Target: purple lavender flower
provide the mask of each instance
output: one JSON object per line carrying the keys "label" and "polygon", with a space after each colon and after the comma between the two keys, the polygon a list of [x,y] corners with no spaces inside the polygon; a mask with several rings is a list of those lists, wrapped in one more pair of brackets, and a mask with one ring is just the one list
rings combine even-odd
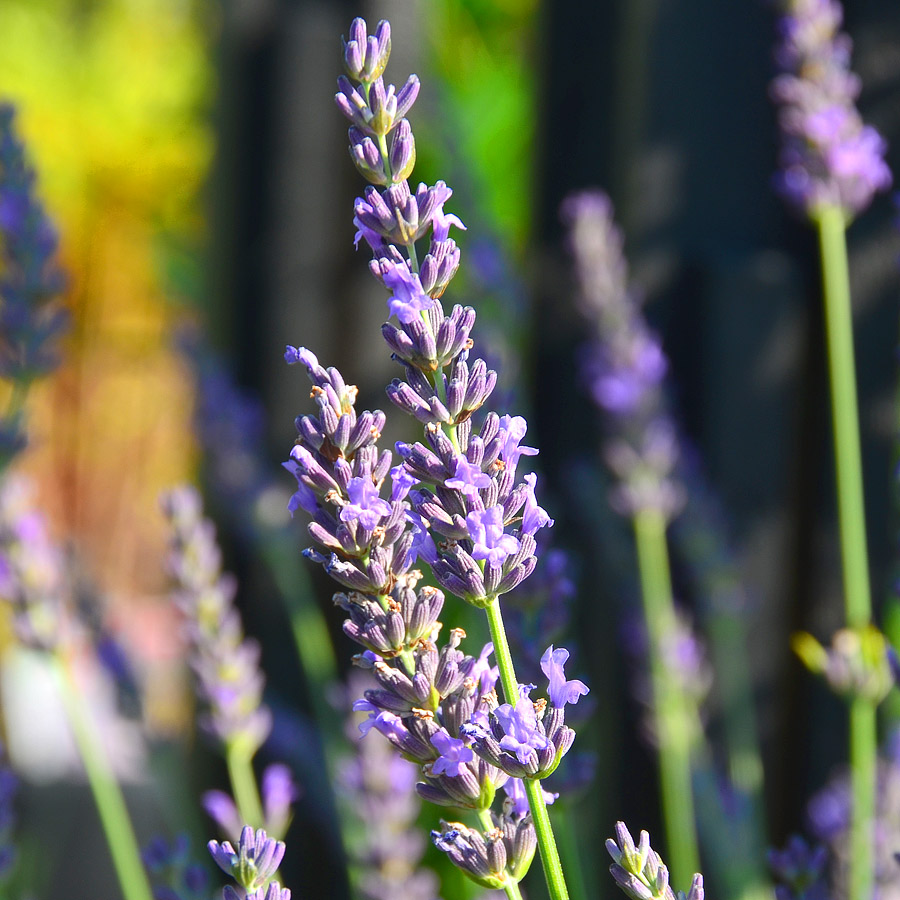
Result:
{"label": "purple lavender flower", "polygon": [[503,507],[498,505],[485,510],[477,510],[469,513],[466,518],[468,534],[473,543],[472,558],[476,560],[486,560],[491,566],[500,567],[508,557],[518,551],[519,543],[516,538],[504,532]]}
{"label": "purple lavender flower", "polygon": [[[529,803],[523,780],[519,778],[510,778],[503,787],[504,792],[507,798],[504,804],[504,809],[508,809],[518,815],[526,815],[529,811]],[[552,805],[558,799],[559,794],[542,789],[546,805]]]}
{"label": "purple lavender flower", "polygon": [[174,600],[185,615],[185,628],[192,652],[191,665],[197,678],[198,692],[209,708],[201,721],[205,730],[225,745],[240,742],[251,755],[263,743],[271,728],[271,713],[261,702],[264,678],[259,668],[259,646],[254,642],[244,638],[239,615],[233,604],[236,586],[232,578],[222,573],[221,558],[212,523],[202,517],[202,504],[198,493],[191,487],[181,487],[162,497],[162,506],[172,528],[170,568],[179,588]]}
{"label": "purple lavender flower", "polygon": [[449,776],[459,776],[461,764],[474,761],[474,753],[462,740],[453,738],[445,732],[438,731],[431,738],[432,744],[438,749],[440,756],[433,762],[431,771],[435,775],[445,774]]}
{"label": "purple lavender flower", "polygon": [[549,682],[548,693],[552,704],[556,707],[563,707],[568,703],[577,703],[580,697],[586,695],[590,689],[581,681],[576,679],[567,681],[565,677],[564,667],[570,655],[568,650],[562,648],[554,649],[552,643],[541,658],[541,668]]}
{"label": "purple lavender flower", "polygon": [[242,830],[237,849],[228,841],[220,843],[214,840],[209,841],[208,849],[215,862],[225,873],[230,875],[245,889],[252,892],[266,887],[274,877],[285,853],[285,844],[269,837],[263,829],[255,830],[247,824]]}
{"label": "purple lavender flower", "polygon": [[424,292],[418,275],[410,272],[406,265],[396,265],[386,271],[381,275],[386,287],[392,291],[392,295],[388,300],[388,306],[391,315],[395,315],[401,323],[408,324],[417,319],[421,313],[433,306],[434,300]]}
{"label": "purple lavender flower", "polygon": [[377,526],[382,517],[389,515],[391,511],[391,504],[379,498],[377,489],[371,479],[360,477],[352,477],[348,484],[347,491],[350,502],[343,506],[340,513],[340,519],[344,522],[351,522],[357,519],[363,527],[372,530]]}
{"label": "purple lavender flower", "polygon": [[521,456],[533,456],[538,454],[538,449],[519,445],[527,430],[527,423],[523,417],[505,415],[500,418],[499,425],[501,441],[500,457],[508,468],[515,471]]}
{"label": "purple lavender flower", "polygon": [[864,125],[855,104],[860,91],[859,79],[849,70],[851,42],[848,36],[840,31],[843,15],[838,0],[786,0],[783,5],[784,16],[779,25],[780,42],[775,56],[782,72],[773,82],[771,92],[779,108],[779,119],[783,134],[777,188],[794,207],[813,219],[823,207],[839,207],[849,220],[864,210],[877,192],[887,189],[891,183],[891,174],[884,160],[887,145],[874,128]]}
{"label": "purple lavender flower", "polygon": [[505,735],[500,740],[501,749],[513,754],[524,765],[528,764],[532,751],[547,749],[548,744],[547,736],[539,731],[537,717],[534,705],[530,698],[530,692],[534,686],[520,686],[520,696],[515,705],[507,703],[497,707],[494,713]]}
{"label": "purple lavender flower", "polygon": [[455,458],[453,476],[445,481],[446,486],[458,490],[466,497],[473,500],[477,497],[480,489],[488,487],[491,483],[491,478],[482,470],[481,466],[470,463],[466,458],[461,455]]}

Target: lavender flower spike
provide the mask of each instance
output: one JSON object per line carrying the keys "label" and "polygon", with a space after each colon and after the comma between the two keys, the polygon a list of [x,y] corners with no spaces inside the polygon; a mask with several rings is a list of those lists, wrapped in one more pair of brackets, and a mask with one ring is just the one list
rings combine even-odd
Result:
{"label": "lavender flower spike", "polygon": [[162,497],[162,507],[172,527],[170,568],[178,587],[175,600],[185,616],[185,628],[191,644],[191,665],[196,675],[199,694],[209,707],[202,723],[204,729],[225,745],[240,743],[251,756],[265,739],[271,727],[271,713],[261,702],[264,679],[259,667],[259,647],[244,637],[239,615],[233,604],[236,587],[232,578],[222,572],[221,557],[212,523],[203,517],[201,498],[193,488],[183,487],[172,491]]}
{"label": "lavender flower spike", "polygon": [[855,105],[860,89],[859,79],[849,70],[851,42],[848,36],[840,31],[843,15],[840,3],[835,0],[787,0],[779,29],[781,41],[776,51],[776,59],[783,72],[772,84],[772,97],[779,105],[779,118],[783,136],[777,187],[791,204],[813,219],[823,207],[838,207],[850,220],[867,207],[875,194],[891,185],[891,174],[884,160],[887,144],[875,129],[864,124]]}
{"label": "lavender flower spike", "polygon": [[208,844],[208,849],[217,865],[248,891],[255,891],[266,886],[274,878],[285,852],[285,843],[269,838],[263,829],[255,830],[249,824],[243,828],[237,850],[227,841],[220,843],[212,839]]}
{"label": "lavender flower spike", "polygon": [[702,874],[695,874],[689,892],[674,892],[670,886],[668,869],[650,845],[647,831],[641,831],[639,844],[636,846],[630,833],[623,822],[616,822],[616,840],[606,840],[606,849],[614,861],[610,868],[610,872],[620,889],[634,900],[705,900]]}
{"label": "lavender flower spike", "polygon": [[589,688],[581,681],[576,679],[568,681],[565,680],[564,666],[570,656],[569,651],[563,648],[554,649],[552,643],[541,658],[541,669],[550,681],[548,691],[552,705],[559,708],[563,707],[568,703],[577,703],[580,697],[589,693]]}

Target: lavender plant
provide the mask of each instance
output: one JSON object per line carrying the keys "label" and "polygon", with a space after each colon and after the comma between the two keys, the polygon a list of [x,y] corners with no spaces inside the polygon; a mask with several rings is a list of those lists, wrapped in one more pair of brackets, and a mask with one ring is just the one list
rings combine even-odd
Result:
{"label": "lavender plant", "polygon": [[[782,72],[772,84],[772,95],[778,106],[783,139],[777,184],[787,201],[816,227],[819,239],[831,390],[835,466],[847,628],[861,634],[872,626],[871,593],[869,581],[849,278],[845,233],[847,224],[869,205],[874,195],[890,186],[891,174],[884,161],[885,143],[874,128],[864,125],[855,105],[861,83],[849,69],[851,41],[841,30],[842,8],[838,0],[789,0],[784,5],[776,58]],[[875,697],[854,693],[850,698],[850,759],[854,801],[850,859],[849,896],[853,900],[871,897],[873,876],[872,831],[875,803],[877,740]]]}
{"label": "lavender plant", "polygon": [[691,774],[691,756],[696,710],[670,663],[677,656],[668,645],[682,632],[673,601],[666,537],[667,524],[683,503],[683,488],[673,475],[678,451],[675,427],[662,401],[662,381],[668,367],[657,337],[649,331],[628,288],[621,233],[614,227],[610,201],[601,193],[584,193],[568,198],[562,212],[575,262],[581,309],[597,330],[586,368],[593,399],[607,416],[606,459],[616,478],[611,501],[615,509],[632,521],[637,551],[651,674],[654,734],[659,745],[660,786],[667,842],[676,874],[683,879],[699,865]]}
{"label": "lavender plant", "polygon": [[[388,309],[400,324],[386,323],[381,332],[405,374],[386,388],[392,402],[425,426],[425,443],[398,443],[399,465],[377,443],[385,422],[384,412],[355,411],[356,391],[335,368],[325,369],[309,349],[288,347],[285,360],[306,367],[320,414],[297,418],[298,438],[287,466],[299,483],[290,507],[312,517],[308,530],[316,546],[305,552],[345,588],[334,599],[348,614],[344,632],[367,649],[355,659],[379,681],[356,706],[369,712],[369,723],[423,770],[419,794],[437,804],[476,811],[481,829],[449,822],[433,835],[435,843],[471,879],[515,897],[537,844],[552,900],[568,896],[540,780],[552,773],[575,739],[565,722],[565,706],[588,691],[582,683],[564,678],[564,650],[549,648],[541,664],[550,681],[549,700],[531,700],[532,686],[517,682],[498,599],[530,575],[535,566],[535,532],[553,522],[535,498],[536,475],[528,474],[516,483],[520,457],[538,452],[521,444],[527,427],[522,417],[478,412],[489,397],[497,378],[481,359],[470,360],[475,310],[456,305],[448,316],[439,300],[459,266],[460,251],[448,232],[463,223],[443,208],[453,192],[442,182],[412,190],[407,180],[415,163],[415,142],[406,115],[419,92],[419,80],[413,75],[399,91],[382,80],[390,51],[390,25],[382,21],[370,36],[363,19],[355,19],[344,47],[345,74],[339,80],[338,106],[350,121],[351,158],[372,185],[355,204],[356,243],[364,239],[373,252],[370,271],[389,290]],[[459,650],[464,633],[454,628],[440,650],[436,643],[445,594],[433,586],[418,587],[422,574],[411,567],[421,557],[443,589],[486,611],[492,642],[476,659]],[[512,779],[522,779],[530,812],[509,803],[494,812],[495,793]],[[506,703],[500,704],[493,687],[499,678]],[[381,497],[382,485],[390,474],[390,500]],[[417,241],[429,244],[420,262]],[[497,668],[487,662],[495,652]]]}
{"label": "lavender plant", "polygon": [[194,488],[183,487],[167,493],[161,502],[172,529],[170,568],[179,588],[175,599],[185,616],[185,629],[191,648],[191,666],[197,678],[198,693],[206,708],[200,724],[224,750],[236,807],[215,793],[207,799],[207,809],[227,831],[232,831],[236,813],[242,822],[259,822],[278,835],[288,825],[291,788],[290,776],[283,767],[269,770],[267,804],[263,804],[251,761],[272,727],[271,711],[262,702],[264,679],[259,667],[259,645],[244,636],[239,614],[233,603],[236,585],[232,577],[222,572],[222,562],[212,523],[203,517],[201,499]]}
{"label": "lavender plant", "polygon": [[0,107],[0,377],[9,383],[10,391],[7,407],[0,416],[0,464],[5,466],[25,444],[23,413],[24,402],[32,383],[53,369],[58,363],[55,342],[66,326],[66,317],[56,301],[64,286],[64,280],[57,259],[58,236],[35,192],[35,173],[26,160],[25,148],[14,131],[15,110],[4,102]]}

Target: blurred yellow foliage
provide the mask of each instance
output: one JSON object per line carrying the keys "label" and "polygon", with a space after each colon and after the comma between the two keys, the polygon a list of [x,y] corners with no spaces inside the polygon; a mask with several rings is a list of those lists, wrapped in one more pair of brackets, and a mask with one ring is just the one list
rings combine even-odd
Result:
{"label": "blurred yellow foliage", "polygon": [[173,287],[166,282],[164,246],[201,247],[205,236],[200,194],[215,147],[207,115],[215,80],[209,50],[211,10],[207,4],[183,0],[6,0],[0,6],[0,96],[18,107],[17,122],[39,174],[39,193],[62,234],[62,256],[70,279],[68,302],[74,316],[61,371],[35,390],[29,410],[32,444],[22,465],[37,479],[52,520],[85,551],[92,575],[118,602],[136,604],[163,590],[164,529],[156,499],[161,489],[190,476],[194,451],[190,432],[191,386],[170,344]]}

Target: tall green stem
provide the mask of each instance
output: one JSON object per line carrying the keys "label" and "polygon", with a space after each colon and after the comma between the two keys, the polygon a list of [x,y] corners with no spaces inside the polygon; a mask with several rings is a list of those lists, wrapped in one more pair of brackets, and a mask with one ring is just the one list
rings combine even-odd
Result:
{"label": "tall green stem", "polygon": [[666,857],[670,864],[673,884],[689,884],[694,873],[700,870],[692,789],[690,748],[691,738],[686,697],[667,670],[663,656],[664,643],[676,633],[677,625],[672,595],[665,518],[658,509],[640,509],[633,518],[647,638],[653,695],[652,705],[659,750],[658,758],[661,798],[667,845]]}
{"label": "tall green stem", "polygon": [[228,773],[234,797],[242,823],[251,825],[255,829],[261,828],[265,825],[261,801],[255,775],[252,766],[252,757],[238,744],[233,743],[226,746],[225,756]]}
{"label": "tall green stem", "polygon": [[[870,623],[871,606],[853,338],[852,317],[844,215],[838,207],[827,207],[819,211],[816,218],[820,249],[830,379],[838,511],[847,626],[859,630]],[[868,900],[872,893],[874,860],[872,851],[876,785],[877,739],[875,708],[871,701],[860,697],[852,699],[850,711],[850,758],[853,801],[850,842],[850,900]]]}
{"label": "tall green stem", "polygon": [[[537,838],[543,868],[551,900],[568,900],[569,896],[555,839],[539,781],[526,778],[524,782]],[[515,673],[498,599],[495,595],[485,607],[505,701],[514,705],[518,698],[518,680]]]}
{"label": "tall green stem", "polygon": [[90,721],[82,699],[73,683],[68,663],[61,654],[52,657],[61,694],[73,735],[85,769],[123,895],[126,900],[152,900],[152,892],[141,859],[136,837],[121,790],[104,755],[93,725]]}

